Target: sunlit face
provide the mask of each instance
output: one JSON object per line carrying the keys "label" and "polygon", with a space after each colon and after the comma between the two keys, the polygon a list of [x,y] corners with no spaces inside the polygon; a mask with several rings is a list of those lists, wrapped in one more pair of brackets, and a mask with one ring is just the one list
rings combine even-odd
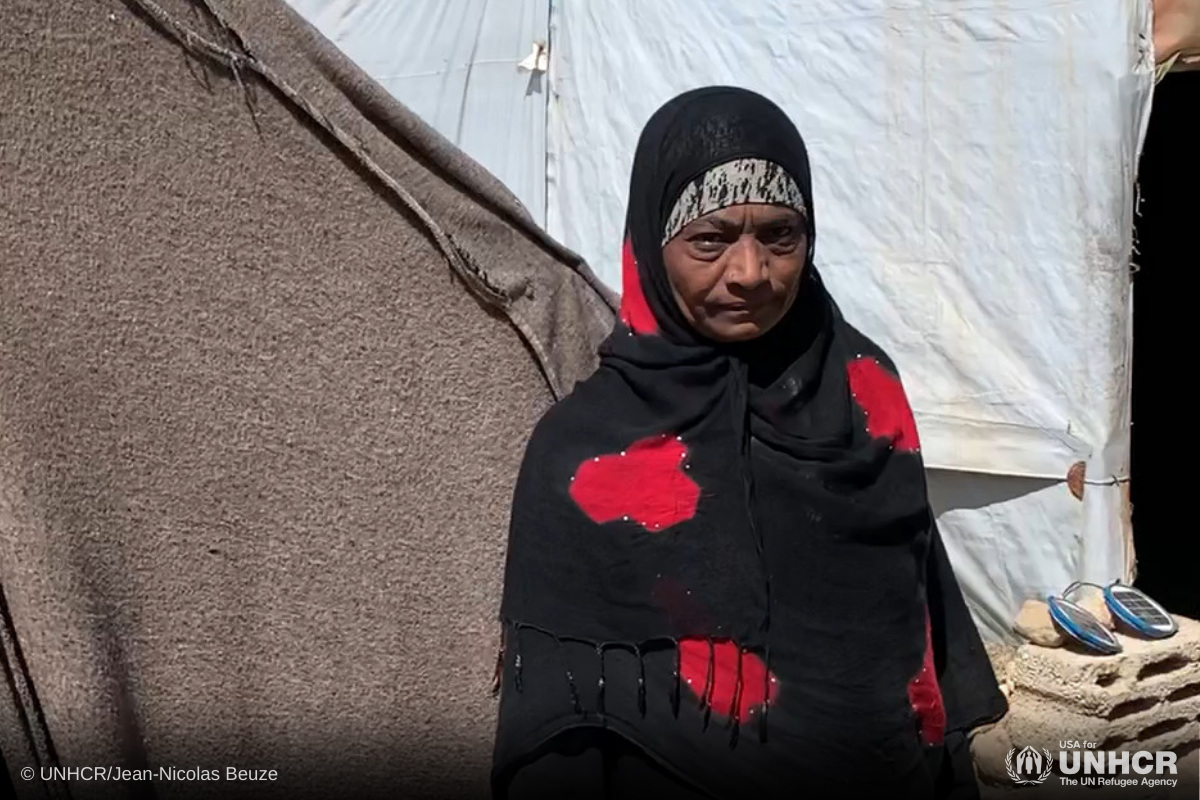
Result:
{"label": "sunlit face", "polygon": [[782,319],[795,300],[806,261],[808,240],[805,218],[793,209],[765,204],[748,204],[724,208],[693,221],[662,248],[664,263],[678,306],[689,323],[707,338],[722,342],[740,342],[764,335]]}

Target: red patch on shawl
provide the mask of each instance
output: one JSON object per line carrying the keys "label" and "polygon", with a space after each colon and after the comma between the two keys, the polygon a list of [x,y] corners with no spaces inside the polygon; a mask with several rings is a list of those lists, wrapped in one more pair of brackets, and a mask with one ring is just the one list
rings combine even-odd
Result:
{"label": "red patch on shawl", "polygon": [[656,334],[658,330],[657,322],[642,289],[636,260],[633,254],[631,240],[626,237],[622,249],[622,296],[619,314],[621,320],[636,334]]}
{"label": "red patch on shawl", "polygon": [[864,356],[856,359],[847,366],[850,391],[866,417],[868,433],[873,437],[891,439],[896,450],[907,451],[917,451],[920,446],[916,425],[906,395],[898,378],[887,371],[876,359]]}
{"label": "red patch on shawl", "polygon": [[651,531],[658,531],[693,518],[699,498],[699,487],[682,469],[688,450],[679,438],[664,434],[639,440],[620,453],[600,456],[583,462],[577,469],[569,490],[570,495],[581,510],[596,523],[602,524],[626,517]]}
{"label": "red patch on shawl", "polygon": [[936,670],[930,618],[926,609],[925,626],[926,649],[921,669],[908,686],[908,694],[911,705],[918,718],[922,742],[927,745],[941,744],[944,739],[946,720],[943,698],[938,681]]}
{"label": "red patch on shawl", "polygon": [[[712,642],[712,669],[710,687],[710,641],[703,638],[687,638],[680,640],[680,677],[697,698],[701,699],[708,685],[712,709],[725,717],[732,716],[735,696],[738,692],[738,670],[739,648],[734,642]],[[755,653],[741,653],[741,687],[736,716],[740,724],[747,722],[753,712],[774,701],[779,693],[775,675],[768,676],[765,664]]]}

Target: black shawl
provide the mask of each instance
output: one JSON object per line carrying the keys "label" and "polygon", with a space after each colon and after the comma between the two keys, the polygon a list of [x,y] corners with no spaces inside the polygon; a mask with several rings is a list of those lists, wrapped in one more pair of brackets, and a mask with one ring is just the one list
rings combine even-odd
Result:
{"label": "black shawl", "polygon": [[[498,679],[504,689],[497,745],[498,771],[570,726],[595,725],[615,729],[700,785],[747,767],[728,746],[723,757],[700,739],[681,751],[690,730],[717,718],[729,745],[753,722],[753,764],[784,776],[843,762],[886,775],[910,767],[916,748],[939,746],[946,732],[964,730],[1004,714],[1005,704],[937,533],[927,498],[918,434],[895,367],[882,350],[843,319],[812,263],[815,229],[808,158],[802,138],[781,110],[755,93],[712,87],[684,94],[657,111],[643,132],[635,155],[626,226],[622,320],[602,347],[600,369],[543,417],[529,444],[515,492],[502,611],[506,632]],[[808,260],[797,301],[775,329],[752,343],[728,346],[705,340],[686,323],[674,301],[660,252],[665,219],[683,189],[712,167],[742,158],[765,158],[789,172],[804,193],[809,229]],[[576,648],[553,666],[547,646]]]}

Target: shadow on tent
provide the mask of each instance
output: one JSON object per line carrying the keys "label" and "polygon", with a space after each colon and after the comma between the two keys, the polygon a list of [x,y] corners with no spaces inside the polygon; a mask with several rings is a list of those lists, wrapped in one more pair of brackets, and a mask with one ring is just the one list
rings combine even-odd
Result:
{"label": "shadow on tent", "polygon": [[1190,386],[1200,363],[1194,291],[1186,289],[1200,261],[1200,72],[1170,74],[1158,85],[1139,171],[1141,201],[1136,223],[1138,270],[1134,278],[1131,491],[1135,547],[1138,561],[1136,584],[1174,613],[1200,619],[1200,561],[1196,555],[1197,523],[1191,512],[1197,446],[1200,442],[1200,396]]}

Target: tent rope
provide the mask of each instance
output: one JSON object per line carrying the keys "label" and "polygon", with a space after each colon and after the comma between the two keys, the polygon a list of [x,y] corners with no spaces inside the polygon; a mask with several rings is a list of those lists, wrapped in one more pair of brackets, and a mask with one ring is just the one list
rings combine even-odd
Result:
{"label": "tent rope", "polygon": [[[255,73],[307,115],[352,154],[358,162],[391,191],[396,197],[422,224],[452,268],[475,294],[488,304],[507,310],[511,299],[503,289],[490,282],[480,267],[456,245],[451,237],[413,195],[402,186],[373,159],[363,143],[336,124],[270,67],[254,56],[234,27],[206,0],[200,0],[204,7],[243,52],[239,53],[202,36],[176,20],[153,0],[126,0],[147,15],[188,51],[216,62],[228,69],[249,100],[249,89],[242,77],[243,70]],[[252,118],[257,113],[250,103]]]}

